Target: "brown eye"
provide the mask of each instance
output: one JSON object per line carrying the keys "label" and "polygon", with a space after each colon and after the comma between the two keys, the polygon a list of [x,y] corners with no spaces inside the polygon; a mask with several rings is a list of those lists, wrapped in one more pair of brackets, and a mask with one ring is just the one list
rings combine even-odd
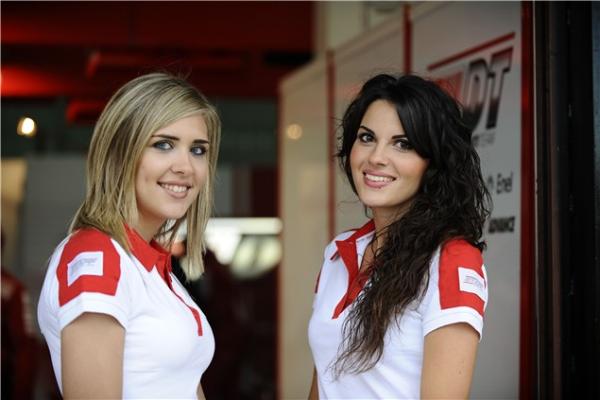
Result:
{"label": "brown eye", "polygon": [[403,139],[398,139],[394,144],[394,146],[402,150],[413,150],[414,148],[407,138],[401,138]]}

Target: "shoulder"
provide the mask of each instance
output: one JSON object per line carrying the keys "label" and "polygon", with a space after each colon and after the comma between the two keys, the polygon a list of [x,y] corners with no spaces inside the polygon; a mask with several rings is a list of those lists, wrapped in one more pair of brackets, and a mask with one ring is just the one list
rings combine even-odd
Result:
{"label": "shoulder", "polygon": [[437,288],[439,292],[440,304],[442,309],[464,306],[473,308],[482,316],[487,303],[488,289],[487,276],[481,252],[477,247],[462,239],[454,239],[442,244],[437,265],[433,263],[432,275],[437,277]]}
{"label": "shoulder", "polygon": [[61,253],[60,263],[68,262],[72,260],[80,254],[87,254],[89,257],[94,255],[105,258],[110,260],[114,258],[119,259],[119,253],[116,246],[118,246],[109,235],[96,229],[81,229],[71,234],[63,243]]}
{"label": "shoulder", "polygon": [[105,233],[95,229],[82,229],[71,234],[66,240],[60,252],[60,257],[57,268],[60,274],[60,269],[69,269],[73,270],[81,268],[88,268],[93,264],[97,264],[98,268],[102,267],[107,264],[116,265],[118,266],[120,258],[119,254],[110,236]]}
{"label": "shoulder", "polygon": [[84,292],[92,292],[110,294],[114,294],[121,276],[121,258],[110,236],[95,229],[83,229],[75,232],[68,237],[61,251],[56,270],[59,286],[59,298],[61,306]]}
{"label": "shoulder", "polygon": [[94,250],[99,251],[115,251],[115,247],[111,238],[108,234],[93,228],[87,228],[85,229],[81,229],[71,234],[67,239],[66,243],[65,243],[63,252],[68,249],[71,251],[90,251]]}
{"label": "shoulder", "polygon": [[483,276],[483,258],[480,250],[470,243],[463,239],[451,239],[442,245],[440,252],[439,267],[440,272],[446,270],[455,270],[459,268],[465,268],[473,270]]}

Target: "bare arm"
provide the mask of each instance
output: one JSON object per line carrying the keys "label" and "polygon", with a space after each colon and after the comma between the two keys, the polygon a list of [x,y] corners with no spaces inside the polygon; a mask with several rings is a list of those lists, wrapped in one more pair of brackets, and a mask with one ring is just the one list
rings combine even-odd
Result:
{"label": "bare arm", "polygon": [[199,383],[197,389],[197,397],[199,400],[203,400],[206,399],[205,394],[204,396],[203,390],[201,384],[202,383]]}
{"label": "bare arm", "polygon": [[308,400],[319,400],[318,384],[316,372],[316,368],[313,371],[313,376],[310,390],[308,398]]}
{"label": "bare arm", "polygon": [[123,365],[125,330],[113,317],[98,313],[84,313],[64,328],[61,334],[61,353],[63,394],[65,399],[113,399],[122,397]]}
{"label": "bare arm", "polygon": [[421,380],[421,398],[428,399],[442,398],[447,399],[468,399],[474,368],[479,336],[475,329],[465,323],[457,323],[437,329],[429,333],[425,338],[422,375]]}

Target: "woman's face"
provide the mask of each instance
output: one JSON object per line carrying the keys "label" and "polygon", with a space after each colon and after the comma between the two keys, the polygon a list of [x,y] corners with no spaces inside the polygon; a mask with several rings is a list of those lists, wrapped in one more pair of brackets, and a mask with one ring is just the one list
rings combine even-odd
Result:
{"label": "woman's face", "polygon": [[183,217],[206,183],[209,166],[208,156],[209,144],[207,127],[202,116],[194,115],[179,120],[159,130],[153,134],[142,154],[135,180],[135,189],[139,218],[138,225],[134,226],[145,239],[152,238],[167,219],[177,219]]}
{"label": "woman's face", "polygon": [[364,205],[372,209],[374,216],[381,215],[397,216],[405,212],[419,189],[422,177],[428,165],[428,160],[423,158],[417,153],[409,142],[395,108],[393,104],[384,100],[375,100],[368,108],[362,119],[357,135],[350,154],[350,163],[353,179],[359,198]]}

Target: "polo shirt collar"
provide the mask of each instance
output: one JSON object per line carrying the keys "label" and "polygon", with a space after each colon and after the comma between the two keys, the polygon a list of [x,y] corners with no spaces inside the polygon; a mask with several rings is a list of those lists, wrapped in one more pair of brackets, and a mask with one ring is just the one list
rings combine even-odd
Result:
{"label": "polo shirt collar", "polygon": [[[344,255],[347,254],[356,257],[356,242],[362,240],[366,238],[371,238],[372,234],[375,229],[374,220],[370,220],[360,228],[355,231],[351,236],[344,240],[335,241],[337,249],[329,260],[333,260],[341,255],[345,262],[346,261]],[[348,254],[349,252],[354,254]]]}
{"label": "polo shirt collar", "polygon": [[146,242],[136,230],[126,225],[125,227],[131,251],[149,273],[155,266],[161,275],[164,275],[165,271],[170,272],[171,270],[171,260],[170,253],[153,239],[150,243]]}
{"label": "polo shirt collar", "polygon": [[[357,242],[365,240],[371,240],[375,230],[374,220],[370,220],[363,226],[354,232],[351,236],[344,240],[334,241],[338,249],[330,260],[340,256],[348,273],[348,283],[346,292],[336,306],[332,318],[334,319],[338,317],[348,305],[352,303],[358,295],[364,286],[368,277],[365,273],[359,275],[359,270],[357,246]],[[360,248],[363,249],[367,246],[365,245]]]}

